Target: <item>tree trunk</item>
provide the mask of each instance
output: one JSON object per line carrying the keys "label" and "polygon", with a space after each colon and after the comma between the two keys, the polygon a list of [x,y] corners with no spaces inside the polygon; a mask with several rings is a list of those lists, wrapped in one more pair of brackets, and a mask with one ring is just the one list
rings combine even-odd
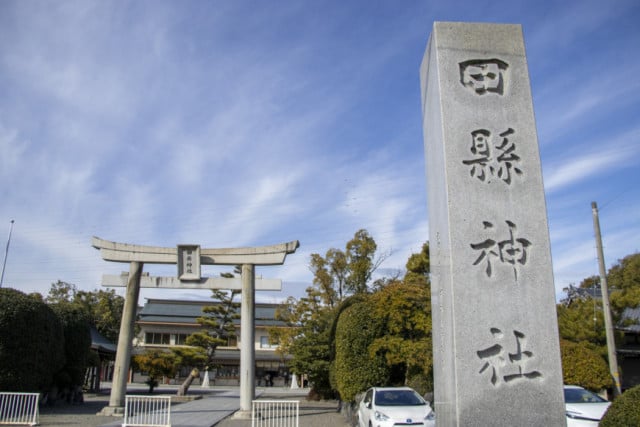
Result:
{"label": "tree trunk", "polygon": [[185,396],[190,386],[195,378],[199,377],[199,373],[198,369],[193,369],[190,374],[187,378],[179,388],[177,392],[177,396]]}

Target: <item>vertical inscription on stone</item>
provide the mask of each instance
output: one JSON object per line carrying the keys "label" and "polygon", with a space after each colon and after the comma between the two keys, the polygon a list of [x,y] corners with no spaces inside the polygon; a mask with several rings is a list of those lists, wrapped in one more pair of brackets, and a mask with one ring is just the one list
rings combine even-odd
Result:
{"label": "vertical inscription on stone", "polygon": [[435,405],[439,426],[491,425],[496,426],[560,426],[565,425],[554,289],[542,178],[528,74],[521,30],[518,25],[435,23],[421,69],[431,253],[434,349]]}
{"label": "vertical inscription on stone", "polygon": [[178,279],[186,281],[196,281],[201,279],[200,252],[200,245],[178,245],[177,250],[178,260],[177,264],[178,268]]}

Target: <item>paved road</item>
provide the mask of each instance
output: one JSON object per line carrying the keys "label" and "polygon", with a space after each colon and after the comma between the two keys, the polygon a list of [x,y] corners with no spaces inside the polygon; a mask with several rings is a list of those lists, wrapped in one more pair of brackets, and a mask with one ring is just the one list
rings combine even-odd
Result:
{"label": "paved road", "polygon": [[[198,395],[202,397],[194,401],[172,405],[172,426],[177,427],[251,427],[251,420],[234,419],[233,415],[239,408],[239,388],[213,388],[203,389],[196,386],[189,390],[189,395]],[[109,389],[98,394],[86,394],[84,403],[80,405],[72,405],[64,403],[42,407],[40,411],[40,425],[52,427],[74,426],[89,427],[120,427],[123,418],[99,416],[95,415],[109,402]],[[300,400],[300,427],[349,427],[344,416],[337,412],[337,401],[310,402],[305,399],[306,393],[302,391],[279,388],[258,388],[259,399]],[[159,386],[153,395],[170,394],[175,395],[176,386]],[[127,394],[146,394],[146,385],[132,385],[127,389]]]}

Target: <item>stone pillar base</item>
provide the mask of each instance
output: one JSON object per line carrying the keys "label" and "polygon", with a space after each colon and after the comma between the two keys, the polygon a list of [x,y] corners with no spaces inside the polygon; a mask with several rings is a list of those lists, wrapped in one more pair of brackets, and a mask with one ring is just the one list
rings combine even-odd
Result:
{"label": "stone pillar base", "polygon": [[118,406],[105,406],[101,411],[96,414],[98,416],[105,416],[120,417],[124,416],[124,407]]}
{"label": "stone pillar base", "polygon": [[242,410],[238,410],[233,414],[231,418],[235,420],[250,420],[252,417],[252,411],[248,410],[249,411]]}

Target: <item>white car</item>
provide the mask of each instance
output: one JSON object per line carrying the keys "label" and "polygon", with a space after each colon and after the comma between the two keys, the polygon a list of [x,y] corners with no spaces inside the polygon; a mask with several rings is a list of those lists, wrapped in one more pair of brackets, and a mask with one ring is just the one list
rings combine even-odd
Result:
{"label": "white car", "polygon": [[367,390],[358,408],[358,423],[360,427],[389,427],[398,425],[409,426],[426,426],[431,427],[435,426],[435,415],[429,403],[425,400],[414,390],[408,387],[375,387]]}
{"label": "white car", "polygon": [[611,403],[599,396],[581,387],[564,385],[564,394],[566,410],[567,427],[597,427],[601,419],[604,415]]}

